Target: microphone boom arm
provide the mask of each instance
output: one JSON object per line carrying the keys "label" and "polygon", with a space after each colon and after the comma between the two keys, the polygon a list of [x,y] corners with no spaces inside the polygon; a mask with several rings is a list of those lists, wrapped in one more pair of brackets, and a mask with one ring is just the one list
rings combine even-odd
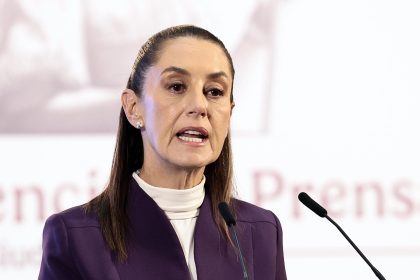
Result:
{"label": "microphone boom arm", "polygon": [[358,253],[369,266],[375,274],[380,280],[386,280],[384,276],[376,269],[359,249],[355,244],[338,224],[332,219],[328,216],[327,210],[320,205],[310,197],[307,193],[303,192],[302,192],[298,194],[298,199],[313,212],[322,218],[327,218],[342,234],[346,239]]}
{"label": "microphone boom arm", "polygon": [[243,279],[247,280],[249,279],[248,277],[247,270],[245,264],[245,263],[241,249],[238,237],[237,236],[236,228],[234,226],[230,226],[231,230],[232,229],[235,241],[237,248],[239,254],[238,254],[240,259],[240,263],[242,267],[243,275]]}
{"label": "microphone boom arm", "polygon": [[369,266],[375,274],[380,280],[386,280],[382,274],[375,268],[360,250],[350,238],[338,224],[332,219],[327,215],[325,215],[325,218],[327,218],[341,233],[347,240],[358,253],[365,261]]}

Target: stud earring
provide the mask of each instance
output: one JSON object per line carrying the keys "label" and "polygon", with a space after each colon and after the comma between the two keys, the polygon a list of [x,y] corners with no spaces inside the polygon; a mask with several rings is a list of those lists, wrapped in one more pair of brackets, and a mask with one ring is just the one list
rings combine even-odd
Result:
{"label": "stud earring", "polygon": [[143,122],[141,121],[137,121],[136,124],[136,128],[139,129],[143,128]]}

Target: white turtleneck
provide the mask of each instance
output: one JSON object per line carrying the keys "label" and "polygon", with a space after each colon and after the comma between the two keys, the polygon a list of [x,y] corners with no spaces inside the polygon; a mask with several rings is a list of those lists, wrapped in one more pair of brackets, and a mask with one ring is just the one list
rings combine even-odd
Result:
{"label": "white turtleneck", "polygon": [[172,189],[153,186],[147,183],[134,172],[132,176],[147,195],[149,195],[165,213],[173,227],[177,235],[184,253],[185,258],[190,272],[191,280],[197,280],[197,275],[194,257],[194,240],[193,238],[196,221],[199,214],[199,209],[204,199],[205,193],[204,185],[205,181],[205,176],[197,186],[187,189]]}

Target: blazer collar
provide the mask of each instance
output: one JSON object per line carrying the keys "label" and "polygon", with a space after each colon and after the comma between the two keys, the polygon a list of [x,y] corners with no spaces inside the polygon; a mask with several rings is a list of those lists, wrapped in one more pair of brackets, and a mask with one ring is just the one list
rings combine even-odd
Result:
{"label": "blazer collar", "polygon": [[181,280],[190,279],[190,276],[181,245],[173,228],[165,214],[151,198],[140,188],[135,180],[131,177],[129,193],[127,204],[128,228],[127,244],[128,250],[128,258],[127,263],[116,265],[122,279],[133,279],[133,277],[144,279],[172,279]]}
{"label": "blazer collar", "polygon": [[[127,246],[129,250],[127,263],[116,265],[122,279],[130,279],[134,276],[140,276],[144,279],[169,279],[180,280],[191,279],[183,251],[177,235],[165,214],[154,201],[140,188],[135,180],[131,179],[127,206],[128,228]],[[213,219],[210,196],[206,194],[197,219],[194,235],[194,254],[198,279],[202,280],[227,279],[242,279],[242,272],[238,258],[231,244],[226,242]],[[238,224],[237,229],[243,252],[248,265],[248,273],[253,277],[252,264],[252,234],[251,229]]]}

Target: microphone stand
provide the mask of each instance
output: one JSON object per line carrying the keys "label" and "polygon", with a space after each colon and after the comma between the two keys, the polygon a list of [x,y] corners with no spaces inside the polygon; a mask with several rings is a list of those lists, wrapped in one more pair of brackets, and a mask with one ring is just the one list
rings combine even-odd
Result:
{"label": "microphone stand", "polygon": [[338,224],[332,219],[327,215],[325,215],[325,218],[327,218],[341,233],[347,240],[358,253],[364,260],[369,266],[375,274],[380,280],[386,280],[384,277],[371,263],[360,250],[350,238]]}
{"label": "microphone stand", "polygon": [[237,235],[236,229],[235,226],[230,226],[233,232],[234,238],[237,248],[239,254],[240,262],[242,267],[243,273],[243,278],[244,280],[248,280],[249,279],[248,276],[245,264],[243,257],[243,256],[239,242]]}
{"label": "microphone stand", "polygon": [[298,199],[313,212],[322,218],[327,218],[341,233],[352,246],[369,266],[375,274],[380,280],[386,280],[384,276],[375,268],[359,249],[355,244],[338,224],[332,219],[328,216],[327,211],[327,210],[320,205],[310,197],[307,193],[303,192],[302,192],[298,195]]}

